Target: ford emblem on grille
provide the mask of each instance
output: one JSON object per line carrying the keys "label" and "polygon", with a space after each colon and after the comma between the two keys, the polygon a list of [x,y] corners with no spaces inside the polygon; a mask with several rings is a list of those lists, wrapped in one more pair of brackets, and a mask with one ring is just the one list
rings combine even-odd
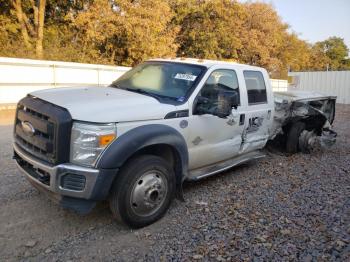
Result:
{"label": "ford emblem on grille", "polygon": [[25,134],[29,136],[33,136],[35,133],[35,129],[31,123],[27,121],[22,121],[21,124],[23,130]]}

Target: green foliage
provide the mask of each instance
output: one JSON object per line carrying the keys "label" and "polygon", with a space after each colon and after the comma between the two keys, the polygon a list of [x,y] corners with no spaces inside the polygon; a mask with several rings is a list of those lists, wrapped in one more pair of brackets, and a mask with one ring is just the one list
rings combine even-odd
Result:
{"label": "green foliage", "polygon": [[286,32],[288,26],[283,23],[271,5],[258,2],[256,3],[248,3],[244,5],[247,16],[241,36],[244,48],[241,51],[241,57],[242,61],[249,64],[262,66],[266,68],[274,75],[278,74],[282,70],[281,51],[284,48],[285,40],[288,35]]}
{"label": "green foliage", "polygon": [[331,37],[326,40],[315,44],[315,48],[326,57],[325,60],[327,60],[328,67],[332,70],[348,70],[350,69],[349,64],[350,59],[347,59],[347,58],[349,51],[348,47],[344,44],[344,39],[337,37]]}
{"label": "green foliage", "polygon": [[112,64],[127,65],[134,65],[148,58],[158,56],[169,56],[174,55],[177,48],[174,40],[177,34],[177,27],[170,24],[173,14],[169,6],[163,0],[145,1],[134,1],[126,0],[109,2],[102,0],[95,0],[86,11],[80,13],[72,19],[71,27],[77,32],[77,40],[82,47],[85,58]]}
{"label": "green foliage", "polygon": [[[295,71],[306,70],[326,70],[327,66],[331,70],[350,70],[349,50],[342,38],[334,37],[312,45],[300,39],[295,33],[291,33],[288,25],[284,23],[270,4],[259,2],[250,2],[242,3],[232,0],[68,0],[46,0],[43,46],[44,59],[122,65],[134,65],[151,57],[191,57],[226,60],[231,60],[265,67],[273,77],[286,78],[288,68]],[[36,58],[34,44],[35,34],[30,34],[29,44],[24,41],[22,29],[12,0],[0,0],[0,56]],[[35,1],[22,1],[21,6],[30,24],[35,24],[35,15],[32,7]]]}
{"label": "green foliage", "polygon": [[297,71],[308,70],[310,67],[310,58],[311,60],[310,46],[306,42],[299,39],[296,34],[292,33],[293,34],[288,34],[283,38],[283,42],[280,50],[278,56],[281,62],[280,66],[279,71],[274,77],[281,78],[286,78],[288,69],[292,71]]}
{"label": "green foliage", "polygon": [[240,34],[245,15],[242,6],[234,1],[226,0],[215,0],[211,1],[188,1],[180,2],[175,8],[178,18],[175,23],[181,28],[177,38],[179,45],[177,52],[178,56],[184,56],[213,59],[238,59],[238,55],[237,51],[242,48],[242,43],[240,39]]}

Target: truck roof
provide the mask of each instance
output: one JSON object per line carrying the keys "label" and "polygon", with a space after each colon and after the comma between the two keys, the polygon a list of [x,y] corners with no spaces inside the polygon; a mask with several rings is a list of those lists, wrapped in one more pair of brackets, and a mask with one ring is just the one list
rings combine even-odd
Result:
{"label": "truck roof", "polygon": [[167,59],[162,58],[158,58],[147,60],[150,61],[157,61],[170,62],[179,63],[192,64],[204,66],[208,68],[215,65],[233,65],[238,67],[242,67],[246,69],[252,69],[257,70],[257,69],[261,70],[264,69],[260,67],[237,63],[238,62],[228,61],[210,60],[206,59],[190,58],[184,58],[180,57],[182,58],[165,58]]}

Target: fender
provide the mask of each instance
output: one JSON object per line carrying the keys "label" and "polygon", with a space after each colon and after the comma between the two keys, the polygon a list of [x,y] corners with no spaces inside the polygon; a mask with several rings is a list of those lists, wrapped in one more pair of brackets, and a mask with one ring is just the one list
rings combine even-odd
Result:
{"label": "fender", "polygon": [[151,124],[134,128],[117,138],[103,153],[97,164],[97,168],[112,169],[120,168],[125,162],[129,158],[136,152],[141,149],[148,146],[160,144],[165,144],[171,146],[175,151],[179,160],[178,166],[176,167],[177,173],[175,171],[177,188],[181,198],[182,186],[183,178],[187,175],[189,157],[188,154],[187,145],[182,135],[175,129],[166,125],[156,124]]}

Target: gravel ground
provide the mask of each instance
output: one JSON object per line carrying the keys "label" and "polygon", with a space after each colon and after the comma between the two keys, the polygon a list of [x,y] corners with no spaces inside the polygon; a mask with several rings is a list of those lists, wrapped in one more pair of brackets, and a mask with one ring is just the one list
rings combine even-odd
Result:
{"label": "gravel ground", "polygon": [[299,154],[288,156],[270,153],[265,159],[244,165],[200,182],[185,184],[185,193],[186,203],[175,200],[166,216],[155,224],[139,230],[132,230],[114,222],[106,204],[101,202],[88,216],[80,216],[60,208],[30,186],[16,168],[12,160],[11,141],[12,126],[0,119],[0,261],[41,261],[96,260],[113,261],[146,260],[150,261],[169,260],[180,261],[184,260],[237,261],[243,260],[256,261],[350,261],[350,106],[338,105],[335,124],[339,136],[336,145],[330,149],[317,151],[310,154]]}

